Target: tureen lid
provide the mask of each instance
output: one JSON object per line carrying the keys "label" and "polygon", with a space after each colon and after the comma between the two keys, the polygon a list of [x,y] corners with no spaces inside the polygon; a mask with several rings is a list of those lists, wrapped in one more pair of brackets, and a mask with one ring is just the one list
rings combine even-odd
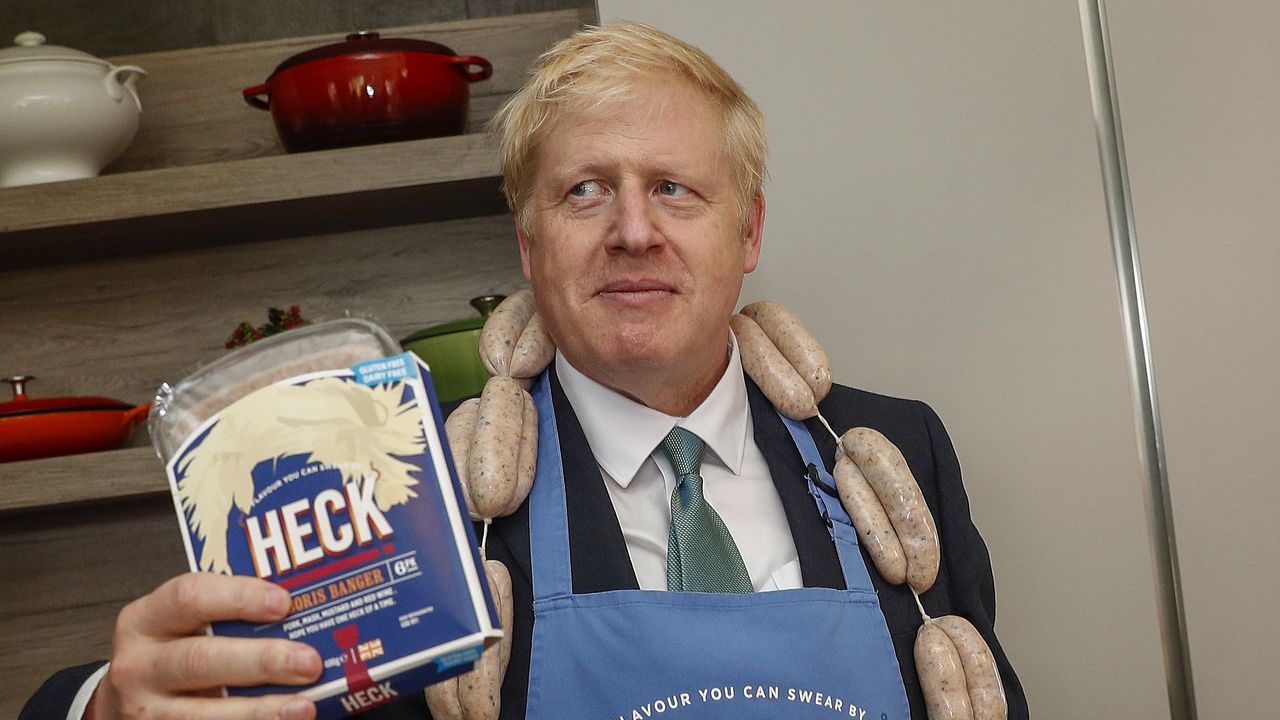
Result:
{"label": "tureen lid", "polygon": [[28,31],[19,34],[14,39],[14,47],[0,49],[0,64],[6,64],[29,61],[64,61],[89,62],[105,66],[110,65],[105,61],[85,52],[54,45],[47,45],[45,36],[37,32]]}

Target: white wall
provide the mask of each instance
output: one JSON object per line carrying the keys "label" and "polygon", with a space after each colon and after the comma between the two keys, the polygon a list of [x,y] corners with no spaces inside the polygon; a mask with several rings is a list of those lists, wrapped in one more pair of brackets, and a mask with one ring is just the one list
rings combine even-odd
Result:
{"label": "white wall", "polygon": [[1280,521],[1275,517],[1280,504],[1280,380],[1277,376],[1280,354],[1280,129],[1280,4],[1250,2],[1204,3],[1187,0],[1134,0],[1109,6],[1116,79],[1124,125],[1136,228],[1140,242],[1185,594],[1190,646],[1201,718],[1273,717],[1280,630],[1273,617],[1280,588]]}
{"label": "white wall", "polygon": [[1168,716],[1121,327],[1076,4],[1018,2],[764,3],[600,0],[601,17],[647,20],[707,49],[744,84],[766,113],[773,150],[763,266],[750,280],[743,299],[776,298],[800,313],[834,358],[838,380],[881,392],[926,399],[943,415],[961,457],[976,519],[991,548],[999,592],[999,633],[1027,689],[1036,718]]}

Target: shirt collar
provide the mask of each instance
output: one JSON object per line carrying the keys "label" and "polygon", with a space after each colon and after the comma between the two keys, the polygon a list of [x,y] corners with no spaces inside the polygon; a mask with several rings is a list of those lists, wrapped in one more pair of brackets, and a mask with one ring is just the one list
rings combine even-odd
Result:
{"label": "shirt collar", "polygon": [[707,459],[713,456],[735,475],[740,474],[745,449],[749,415],[748,401],[737,341],[730,332],[731,343],[728,367],[708,397],[686,418],[671,416],[643,405],[591,379],[572,366],[559,352],[556,356],[556,371],[567,398],[578,417],[596,461],[615,482],[626,489],[644,463],[674,426],[681,426],[701,437],[707,445]]}

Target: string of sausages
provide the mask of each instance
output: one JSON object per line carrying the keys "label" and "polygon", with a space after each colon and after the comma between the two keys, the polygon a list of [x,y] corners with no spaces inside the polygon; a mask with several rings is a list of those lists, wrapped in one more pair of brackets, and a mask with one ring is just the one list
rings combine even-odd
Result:
{"label": "string of sausages", "polygon": [[[743,368],[777,409],[798,422],[817,417],[836,440],[835,478],[838,494],[879,574],[890,584],[909,584],[924,622],[917,634],[913,655],[931,720],[1003,720],[1008,717],[1005,695],[991,650],[972,624],[959,616],[929,617],[919,599],[936,581],[940,560],[938,532],[922,493],[899,449],[874,428],[853,428],[838,436],[817,408],[832,386],[831,366],[825,352],[794,315],[777,303],[766,301],[747,305],[729,321],[741,349]],[[527,387],[553,359],[555,348],[537,313],[531,291],[524,290],[510,296],[489,316],[480,339],[480,355],[491,376],[481,395],[460,405],[445,422],[446,432],[471,518],[485,522],[485,540],[491,520],[513,513],[528,498],[536,466],[537,414]],[[510,652],[509,632],[499,643],[487,649],[472,672],[427,688],[426,699],[433,716],[442,720],[496,720],[500,710],[500,691]],[[485,559],[485,571],[505,629],[510,627],[512,608],[510,574],[500,562]]]}
{"label": "string of sausages", "polygon": [[914,657],[930,720],[1006,720],[1007,704],[997,667],[989,647],[971,623],[959,616],[929,617],[918,597],[935,583],[940,563],[940,547],[936,526],[919,487],[899,449],[882,434],[871,428],[855,427],[838,436],[817,408],[832,386],[830,364],[825,352],[794,315],[777,303],[767,301],[749,304],[730,320],[740,347],[744,370],[782,413],[799,422],[816,416],[837,441],[837,455],[834,474],[840,499],[880,575],[890,584],[909,584],[924,622],[918,632],[914,648]]}

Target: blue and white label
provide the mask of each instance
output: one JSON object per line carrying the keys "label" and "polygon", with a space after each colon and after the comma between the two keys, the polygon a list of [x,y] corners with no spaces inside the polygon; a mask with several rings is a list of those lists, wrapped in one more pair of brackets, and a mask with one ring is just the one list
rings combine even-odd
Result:
{"label": "blue and white label", "polygon": [[413,375],[413,362],[408,352],[384,358],[356,364],[352,366],[356,381],[367,386],[373,386],[406,379]]}

